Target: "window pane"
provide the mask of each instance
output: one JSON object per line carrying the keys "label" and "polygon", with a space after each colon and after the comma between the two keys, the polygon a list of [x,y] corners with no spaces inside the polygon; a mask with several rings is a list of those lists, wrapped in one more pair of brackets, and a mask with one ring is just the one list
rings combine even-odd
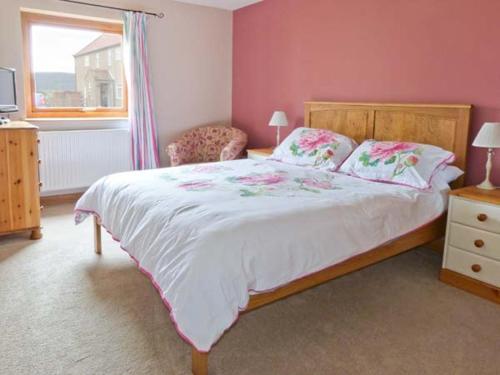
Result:
{"label": "window pane", "polygon": [[34,72],[35,88],[35,106],[41,108],[85,107],[89,108],[108,107],[123,108],[123,66],[121,60],[110,58],[117,50],[121,55],[122,41],[121,35],[94,31],[52,26],[32,25],[32,64]]}

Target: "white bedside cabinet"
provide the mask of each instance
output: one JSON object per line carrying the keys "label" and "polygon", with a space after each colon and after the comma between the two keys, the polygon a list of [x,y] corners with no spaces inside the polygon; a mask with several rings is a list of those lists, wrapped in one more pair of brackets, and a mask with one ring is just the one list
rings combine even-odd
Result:
{"label": "white bedside cabinet", "polygon": [[451,191],[450,196],[443,266],[440,275],[442,281],[498,303],[500,303],[500,188],[492,191],[478,189],[474,186]]}

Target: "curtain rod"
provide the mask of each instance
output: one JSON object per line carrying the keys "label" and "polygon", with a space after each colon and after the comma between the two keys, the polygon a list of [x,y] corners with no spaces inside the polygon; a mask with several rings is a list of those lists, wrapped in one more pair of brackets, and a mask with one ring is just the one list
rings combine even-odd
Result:
{"label": "curtain rod", "polygon": [[138,13],[142,13],[160,18],[162,18],[165,16],[164,13],[158,13],[143,11],[131,9],[117,7],[92,3],[74,0],[60,0],[58,1],[77,4],[90,6],[104,8],[123,11],[130,11]]}

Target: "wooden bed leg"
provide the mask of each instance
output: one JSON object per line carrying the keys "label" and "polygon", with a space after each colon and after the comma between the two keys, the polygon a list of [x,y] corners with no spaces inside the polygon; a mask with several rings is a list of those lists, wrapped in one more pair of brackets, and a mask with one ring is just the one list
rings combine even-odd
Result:
{"label": "wooden bed leg", "polygon": [[192,350],[192,371],[193,375],[208,375],[208,353],[204,353],[200,352],[193,347]]}
{"label": "wooden bed leg", "polygon": [[100,221],[97,216],[94,216],[94,249],[96,254],[101,254],[102,252],[101,233],[101,226]]}

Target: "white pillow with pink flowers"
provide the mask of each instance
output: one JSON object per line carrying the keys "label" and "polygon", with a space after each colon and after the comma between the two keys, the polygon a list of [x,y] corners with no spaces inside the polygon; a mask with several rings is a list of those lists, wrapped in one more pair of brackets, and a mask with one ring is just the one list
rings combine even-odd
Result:
{"label": "white pillow with pink flowers", "polygon": [[369,180],[393,183],[424,189],[430,188],[431,180],[440,167],[444,164],[448,164],[454,162],[455,156],[453,153],[431,145],[407,142],[400,142],[367,140],[361,144],[341,166],[340,171],[347,174]]}
{"label": "white pillow with pink flowers", "polygon": [[342,163],[351,153],[357,146],[356,142],[349,137],[323,129],[301,127],[294,130],[274,151],[270,158],[276,160],[286,163],[302,166],[311,166],[319,168],[325,168],[333,171],[337,170]]}

